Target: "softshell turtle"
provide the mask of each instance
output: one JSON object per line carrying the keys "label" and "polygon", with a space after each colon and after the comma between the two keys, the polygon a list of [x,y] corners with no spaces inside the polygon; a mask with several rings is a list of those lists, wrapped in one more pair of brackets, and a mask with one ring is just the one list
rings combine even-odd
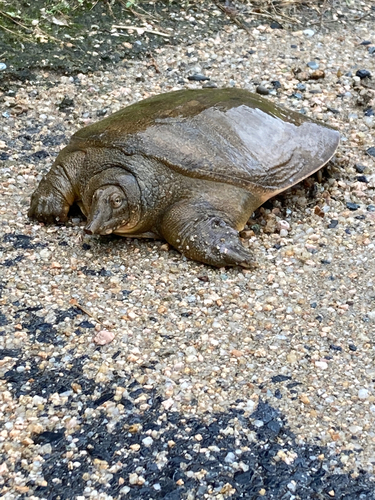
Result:
{"label": "softshell turtle", "polygon": [[87,218],[85,230],[88,234],[115,234],[131,237],[163,238],[188,258],[216,266],[239,265],[250,267],[253,262],[251,251],[242,244],[239,234],[255,209],[270,198],[314,173],[330,160],[339,144],[339,133],[302,115],[277,106],[259,96],[241,89],[199,89],[177,91],[156,96],[132,105],[97,123],[88,126],[75,133],[70,142],[59,154],[50,170],[33,194],[28,216],[44,222],[67,221],[70,205],[77,203]]}

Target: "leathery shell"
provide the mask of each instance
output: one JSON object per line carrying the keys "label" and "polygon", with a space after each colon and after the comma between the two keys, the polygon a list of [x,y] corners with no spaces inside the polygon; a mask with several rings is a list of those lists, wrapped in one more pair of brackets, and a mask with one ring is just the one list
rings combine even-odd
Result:
{"label": "leathery shell", "polygon": [[170,168],[187,176],[229,183],[258,193],[262,199],[266,199],[292,186],[321,168],[333,155],[338,145],[340,136],[337,131],[296,112],[280,107],[257,95],[241,89],[201,89],[172,92],[147,99],[128,107],[99,122],[82,129],[73,136],[70,146],[75,150],[82,141],[86,146],[118,148],[127,155],[140,154],[158,159]]}

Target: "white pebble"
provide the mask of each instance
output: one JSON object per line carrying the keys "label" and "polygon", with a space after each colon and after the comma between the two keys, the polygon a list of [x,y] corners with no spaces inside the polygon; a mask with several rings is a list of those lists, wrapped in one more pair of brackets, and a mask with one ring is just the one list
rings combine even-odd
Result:
{"label": "white pebble", "polygon": [[246,409],[247,411],[251,411],[253,410],[255,406],[255,402],[252,400],[248,400],[246,403]]}
{"label": "white pebble", "polygon": [[322,361],[316,361],[315,364],[316,367],[321,369],[324,370],[328,368],[328,364],[326,362]]}
{"label": "white pebble", "polygon": [[43,260],[48,260],[51,254],[51,252],[47,249],[43,249],[40,251],[40,255]]}
{"label": "white pebble", "polygon": [[288,489],[293,492],[297,491],[296,490],[296,485],[295,481],[291,481],[291,482],[287,484]]}
{"label": "white pebble", "polygon": [[44,398],[37,395],[35,395],[34,397],[33,395],[32,402],[35,407],[36,406],[44,403]]}
{"label": "white pebble", "polygon": [[134,473],[130,473],[129,476],[129,484],[134,485],[138,483],[138,474]]}
{"label": "white pebble", "polygon": [[363,388],[358,391],[358,397],[361,399],[367,399],[369,396],[369,391],[366,389]]}
{"label": "white pebble", "polygon": [[149,436],[145,438],[142,441],[142,443],[145,445],[143,446],[149,447],[153,444],[153,440],[152,437]]}
{"label": "white pebble", "polygon": [[170,409],[174,404],[174,400],[171,398],[168,399],[161,402],[163,403],[161,403],[166,410]]}
{"label": "white pebble", "polygon": [[234,453],[233,452],[229,452],[226,456],[224,460],[227,463],[232,463],[234,462],[236,458]]}
{"label": "white pebble", "polygon": [[290,225],[287,221],[283,220],[281,220],[277,222],[277,228],[280,230],[284,229],[288,231],[290,229]]}
{"label": "white pebble", "polygon": [[348,430],[353,434],[358,434],[362,431],[362,427],[356,425],[352,425],[348,427]]}
{"label": "white pebble", "polygon": [[194,362],[198,361],[198,357],[194,355],[190,355],[186,357],[186,362],[190,364],[190,363],[194,363]]}

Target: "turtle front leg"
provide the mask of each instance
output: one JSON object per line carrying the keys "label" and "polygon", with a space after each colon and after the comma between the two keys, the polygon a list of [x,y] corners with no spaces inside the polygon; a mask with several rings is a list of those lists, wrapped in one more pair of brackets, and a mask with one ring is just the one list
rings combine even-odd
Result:
{"label": "turtle front leg", "polygon": [[67,164],[63,166],[58,157],[48,173],[40,182],[37,188],[32,195],[30,206],[28,213],[28,217],[45,223],[64,222],[67,220],[70,207],[77,199],[76,191],[69,176],[69,172],[75,168],[82,160],[83,152],[70,153],[67,159]]}
{"label": "turtle front leg", "polygon": [[172,206],[164,216],[161,225],[161,232],[164,238],[175,248],[188,258],[218,267],[233,266],[239,265],[246,268],[255,267],[255,262],[250,251],[242,245],[238,232],[234,228],[227,214],[219,211],[206,202],[198,202],[184,201]]}

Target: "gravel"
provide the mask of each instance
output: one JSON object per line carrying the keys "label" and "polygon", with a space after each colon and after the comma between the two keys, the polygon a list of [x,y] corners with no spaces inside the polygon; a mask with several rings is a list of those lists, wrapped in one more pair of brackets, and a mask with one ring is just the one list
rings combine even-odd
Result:
{"label": "gravel", "polygon": [[[2,498],[62,498],[222,499],[226,498],[305,499],[316,498],[375,499],[375,395],[374,188],[375,119],[362,111],[375,103],[371,80],[356,76],[357,69],[375,72],[375,58],[360,41],[372,38],[371,18],[323,35],[314,28],[291,32],[262,25],[251,29],[252,38],[235,24],[228,23],[223,30],[203,40],[192,40],[189,46],[158,47],[151,58],[129,60],[106,71],[68,77],[44,70],[36,73],[36,80],[10,83],[1,95],[0,311],[0,481]],[[241,269],[214,269],[185,259],[162,241],[84,236],[82,217],[76,212],[65,226],[48,226],[28,221],[26,214],[32,190],[75,130],[140,99],[181,88],[199,88],[206,83],[201,77],[192,81],[191,75],[203,75],[219,87],[231,86],[255,90],[261,86],[269,91],[269,99],[338,128],[342,135],[341,147],[319,182],[312,177],[265,204],[251,218],[242,236],[253,249],[259,266],[254,272]],[[308,63],[317,60],[324,75],[318,82],[310,79]],[[302,80],[305,88],[298,99],[292,97]],[[368,182],[358,180],[358,173],[365,173]]]}

